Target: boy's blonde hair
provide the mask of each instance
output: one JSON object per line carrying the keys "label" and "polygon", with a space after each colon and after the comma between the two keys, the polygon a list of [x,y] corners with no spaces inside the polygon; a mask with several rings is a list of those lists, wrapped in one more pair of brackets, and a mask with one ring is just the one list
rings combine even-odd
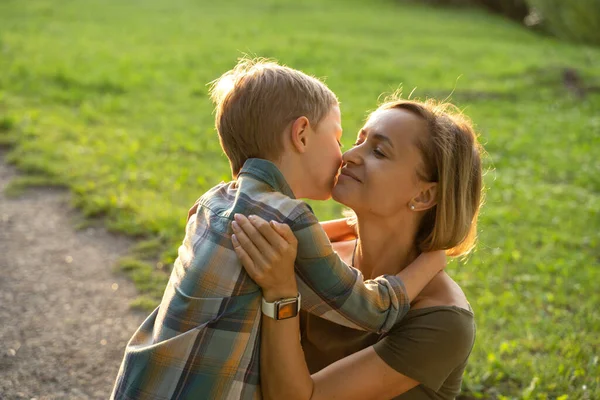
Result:
{"label": "boy's blonde hair", "polygon": [[424,215],[416,237],[418,249],[422,251],[446,250],[448,256],[461,256],[471,251],[476,243],[477,221],[482,199],[482,166],[481,155],[483,150],[477,139],[471,121],[450,103],[440,103],[433,100],[424,101],[392,100],[381,105],[377,110],[401,109],[409,111],[422,118],[427,124],[428,134],[418,140],[416,144],[421,152],[424,164],[417,173],[420,179],[430,182],[437,182],[436,205]]}
{"label": "boy's blonde hair", "polygon": [[245,161],[250,158],[261,158],[274,161],[278,160],[283,150],[283,141],[282,134],[288,125],[299,117],[306,116],[314,129],[338,101],[334,93],[321,81],[302,72],[262,58],[254,59],[244,58],[232,69],[213,82],[210,88],[210,96],[215,105],[215,123],[221,145],[229,160],[233,176],[237,177]]}

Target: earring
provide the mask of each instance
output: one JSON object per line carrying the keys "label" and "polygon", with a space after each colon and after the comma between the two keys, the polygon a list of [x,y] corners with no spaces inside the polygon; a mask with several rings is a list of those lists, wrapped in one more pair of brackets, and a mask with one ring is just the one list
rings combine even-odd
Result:
{"label": "earring", "polygon": [[414,211],[415,209],[415,207],[412,203],[410,206],[410,209]]}

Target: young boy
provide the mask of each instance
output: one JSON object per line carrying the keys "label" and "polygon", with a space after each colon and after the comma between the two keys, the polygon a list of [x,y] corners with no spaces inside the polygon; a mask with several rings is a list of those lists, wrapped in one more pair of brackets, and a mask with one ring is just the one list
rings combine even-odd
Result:
{"label": "young boy", "polygon": [[[299,71],[262,60],[242,60],[236,67],[219,78],[212,87],[211,96],[216,105],[216,127],[222,147],[230,161],[234,181],[217,185],[200,198],[188,223],[184,240],[160,305],[143,323],[128,344],[112,395],[116,399],[257,399],[261,397],[259,378],[259,356],[261,311],[277,320],[295,316],[301,304],[308,312],[349,327],[375,332],[386,332],[407,313],[410,301],[444,265],[423,255],[397,276],[386,276],[365,282],[358,271],[344,264],[333,250],[328,239],[309,206],[296,198],[324,200],[330,197],[341,162],[340,140],[342,133],[339,105],[336,96],[322,82]],[[296,267],[300,294],[296,297],[276,302],[260,289],[246,274],[233,250],[231,223],[237,213],[258,216],[290,225],[298,240]]]}

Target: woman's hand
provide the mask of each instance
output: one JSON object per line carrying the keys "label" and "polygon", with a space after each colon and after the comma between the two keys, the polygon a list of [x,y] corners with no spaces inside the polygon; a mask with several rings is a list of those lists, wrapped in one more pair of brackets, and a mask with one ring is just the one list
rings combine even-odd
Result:
{"label": "woman's hand", "polygon": [[281,298],[296,297],[298,293],[294,269],[294,264],[297,252],[297,240],[289,226],[274,221],[268,222],[257,216],[246,217],[240,214],[236,214],[232,223],[233,232],[232,241],[236,253],[247,273],[261,288],[266,301],[272,302]]}

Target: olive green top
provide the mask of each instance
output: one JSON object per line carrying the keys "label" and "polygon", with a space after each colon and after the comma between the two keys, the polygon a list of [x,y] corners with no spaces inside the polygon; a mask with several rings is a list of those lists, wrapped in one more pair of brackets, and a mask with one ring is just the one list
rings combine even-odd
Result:
{"label": "olive green top", "polygon": [[436,399],[444,400],[456,398],[460,393],[462,378],[475,339],[475,324],[472,312],[455,306],[437,306],[411,310],[402,321],[398,322],[387,335],[379,335],[347,328],[302,311],[300,316],[303,349],[310,372],[314,373],[334,362],[371,345],[384,362],[398,372],[419,382],[419,385],[394,399],[407,400]]}

